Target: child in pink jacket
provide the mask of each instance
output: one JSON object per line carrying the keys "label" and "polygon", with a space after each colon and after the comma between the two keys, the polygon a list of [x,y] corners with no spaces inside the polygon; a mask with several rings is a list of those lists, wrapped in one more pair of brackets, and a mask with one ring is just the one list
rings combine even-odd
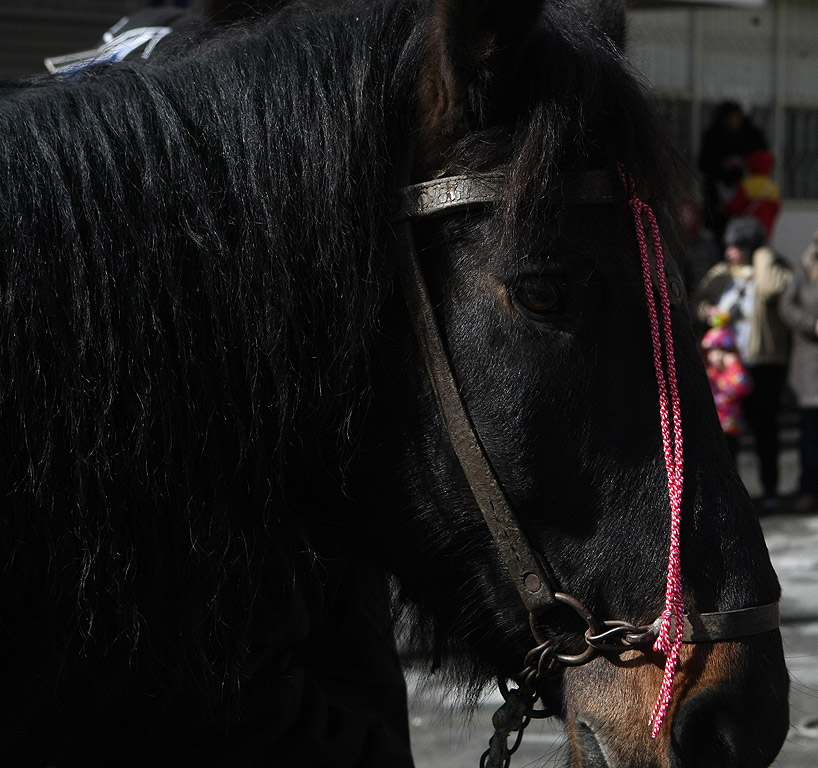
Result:
{"label": "child in pink jacket", "polygon": [[737,352],[735,336],[726,326],[721,325],[710,329],[703,337],[701,345],[707,373],[722,428],[727,440],[731,454],[735,460],[738,450],[738,439],[744,428],[742,401],[752,390],[752,381]]}

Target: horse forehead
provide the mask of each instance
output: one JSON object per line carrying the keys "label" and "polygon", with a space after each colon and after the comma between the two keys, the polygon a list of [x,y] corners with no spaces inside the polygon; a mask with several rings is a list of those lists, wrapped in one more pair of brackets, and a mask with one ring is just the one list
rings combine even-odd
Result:
{"label": "horse forehead", "polygon": [[586,279],[603,267],[608,277],[617,277],[628,262],[638,267],[638,257],[634,243],[619,232],[614,232],[610,225],[613,220],[609,214],[600,219],[592,210],[588,219],[570,219],[561,214],[544,217],[540,226],[528,227],[524,230],[499,233],[502,223],[488,222],[484,231],[486,236],[462,255],[459,265],[462,269],[486,270],[511,277],[521,273],[539,274],[556,279],[581,277]]}

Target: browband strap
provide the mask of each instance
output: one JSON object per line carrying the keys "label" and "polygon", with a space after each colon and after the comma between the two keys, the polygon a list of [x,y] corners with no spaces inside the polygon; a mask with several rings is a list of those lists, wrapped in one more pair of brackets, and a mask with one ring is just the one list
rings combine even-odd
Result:
{"label": "browband strap", "polygon": [[393,223],[449,211],[477,204],[494,202],[500,199],[500,191],[505,182],[505,174],[498,171],[477,176],[468,176],[462,175],[446,177],[418,183],[400,189],[396,196]]}
{"label": "browband strap", "polygon": [[[506,182],[506,173],[496,171],[471,176],[457,175],[417,183],[400,189],[396,194],[393,206],[394,213],[391,219],[393,223],[431,216],[475,205],[496,202],[501,199],[501,191]],[[565,202],[571,204],[605,204],[624,201],[622,189],[609,171],[601,169],[585,172],[580,176],[568,178],[558,189]]]}

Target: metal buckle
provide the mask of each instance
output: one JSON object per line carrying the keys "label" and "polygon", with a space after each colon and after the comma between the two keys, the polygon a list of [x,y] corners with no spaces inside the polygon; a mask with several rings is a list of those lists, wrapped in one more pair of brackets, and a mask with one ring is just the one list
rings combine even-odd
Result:
{"label": "metal buckle", "polygon": [[[549,669],[557,663],[567,666],[579,666],[591,661],[599,652],[618,654],[630,649],[652,644],[656,638],[653,626],[638,626],[630,622],[618,620],[599,621],[587,607],[574,597],[557,591],[554,595],[555,600],[573,609],[588,626],[583,636],[587,646],[582,652],[573,654],[558,652],[551,648],[549,655]],[[530,622],[532,633],[540,645],[529,654],[550,644],[538,632],[535,615],[530,614]]]}

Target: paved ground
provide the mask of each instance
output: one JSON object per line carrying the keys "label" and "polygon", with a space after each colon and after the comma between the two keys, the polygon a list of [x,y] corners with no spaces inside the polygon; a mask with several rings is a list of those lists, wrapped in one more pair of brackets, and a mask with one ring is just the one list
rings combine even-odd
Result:
{"label": "paved ground", "polygon": [[[792,682],[791,697],[791,727],[788,739],[775,763],[775,768],[818,768],[818,514],[796,515],[785,505],[780,513],[763,517],[762,522],[773,562],[783,585],[782,614],[782,633]],[[498,695],[490,693],[485,703],[477,709],[470,723],[465,723],[455,700],[446,697],[436,685],[419,685],[418,677],[409,672],[412,738],[417,768],[477,768],[491,731],[491,715],[501,702]],[[532,724],[527,730],[522,747],[512,761],[513,768],[555,768],[564,764],[566,751],[560,729],[555,725],[547,722]],[[797,433],[792,417],[785,417],[781,491],[787,496],[795,491],[797,479],[795,438]],[[739,456],[739,469],[752,496],[759,496],[755,464],[749,440]]]}

